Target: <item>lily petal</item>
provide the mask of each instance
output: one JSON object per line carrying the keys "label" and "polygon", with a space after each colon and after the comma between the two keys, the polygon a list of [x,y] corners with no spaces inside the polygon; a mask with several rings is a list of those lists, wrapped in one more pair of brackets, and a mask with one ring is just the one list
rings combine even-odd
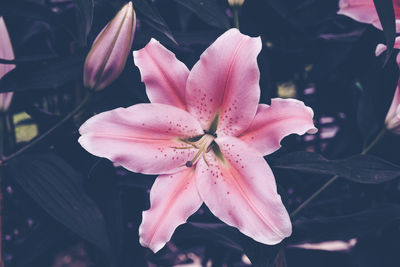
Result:
{"label": "lily petal", "polygon": [[212,213],[224,222],[239,229],[241,232],[259,242],[272,245],[278,243],[286,237],[291,235],[292,228],[289,216],[285,208],[277,191],[273,173],[268,165],[260,153],[246,144],[238,138],[225,136],[226,137],[219,137],[215,140],[219,147],[223,155],[223,161],[219,155],[219,159],[212,153],[207,153],[208,166],[203,160],[199,161],[196,171],[196,176],[197,186],[201,197]]}
{"label": "lily petal", "polygon": [[313,112],[311,108],[304,105],[304,103],[295,99],[282,99],[276,98],[271,100],[271,106],[264,104],[260,104],[255,117],[250,126],[239,138],[244,141],[259,151],[261,154],[266,155],[273,153],[281,147],[280,143],[283,138],[294,133],[300,135],[307,133],[316,133],[317,131],[313,123]]}
{"label": "lily petal", "polygon": [[388,130],[391,131],[396,134],[400,134],[400,79],[399,79],[397,88],[396,88],[394,96],[391,104],[387,114],[386,116],[385,123]]}
{"label": "lily petal", "polygon": [[[14,55],[12,46],[10,38],[3,17],[0,17],[0,58],[11,60],[14,59]],[[13,95],[13,92],[10,92],[6,93],[0,93],[0,111],[6,111],[9,107],[11,103]],[[10,71],[15,68],[15,64],[0,64],[0,79]]]}
{"label": "lily petal", "polygon": [[187,78],[189,74],[189,70],[182,62],[178,60],[172,52],[167,49],[154,39],[152,39],[143,49],[133,52],[134,62],[141,72],[142,82],[145,82],[147,95],[149,99],[152,103],[159,103],[172,105],[186,110],[185,97],[185,90]]}
{"label": "lily petal", "polygon": [[192,159],[195,153],[195,149],[179,149],[176,147],[187,147],[187,145],[179,140],[179,138],[191,137],[199,135],[203,133],[200,125],[188,112],[168,105],[152,103],[154,104],[139,104],[126,108],[119,108],[109,111],[101,113],[91,118],[80,127],[79,131],[82,136],[78,140],[83,147],[89,152],[97,156],[107,158],[114,162],[118,163],[129,170],[146,174],[163,174],[172,173],[184,168],[187,161]]}
{"label": "lily petal", "polygon": [[256,112],[260,94],[259,81],[260,74],[257,64],[257,56],[261,49],[261,38],[252,38],[242,34],[236,29],[231,29],[226,32],[217,39],[202,55],[191,71],[188,78],[186,92],[186,99],[189,112],[198,119],[205,130],[209,130],[212,122],[219,112],[219,122],[217,130],[217,135],[228,135],[235,136],[239,134],[247,128],[254,117]]}
{"label": "lily petal", "polygon": [[[337,13],[343,15],[347,16],[359,22],[371,24],[382,31],[382,26],[379,19],[377,12],[375,8],[373,0],[339,0],[339,9]],[[396,32],[400,32],[400,2],[396,0],[393,1],[396,21]]]}
{"label": "lily petal", "polygon": [[140,241],[142,245],[151,248],[155,254],[158,251],[170,240],[173,233],[178,226],[186,222],[189,216],[195,212],[200,208],[202,201],[197,190],[194,177],[195,172],[193,168],[188,168],[175,174],[159,176],[153,185],[150,193],[151,207],[149,210],[143,212],[143,218],[142,223],[139,229]]}

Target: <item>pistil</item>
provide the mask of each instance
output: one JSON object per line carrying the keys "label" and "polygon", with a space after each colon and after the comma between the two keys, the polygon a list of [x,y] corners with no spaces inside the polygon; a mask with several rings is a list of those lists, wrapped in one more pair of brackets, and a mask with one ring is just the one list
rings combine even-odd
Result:
{"label": "pistil", "polygon": [[206,153],[210,151],[212,147],[212,144],[215,138],[213,135],[208,134],[204,134],[199,140],[194,142],[186,141],[185,142],[189,144],[198,150],[196,154],[192,160],[188,161],[184,164],[188,167],[192,167],[197,160],[202,154],[203,159],[208,166],[208,164],[206,160]]}

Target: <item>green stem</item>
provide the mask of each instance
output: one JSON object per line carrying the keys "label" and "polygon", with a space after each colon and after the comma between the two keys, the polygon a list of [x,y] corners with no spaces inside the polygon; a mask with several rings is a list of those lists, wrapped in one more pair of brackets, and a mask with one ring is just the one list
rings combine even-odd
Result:
{"label": "green stem", "polygon": [[[3,237],[3,223],[2,225],[3,219],[3,192],[2,177],[3,171],[0,165],[0,267],[3,267],[4,265],[2,249],[3,249],[3,241],[2,243]],[[4,155],[4,146],[6,142],[8,134],[6,123],[6,113],[2,112],[0,114],[0,157]]]}
{"label": "green stem", "polygon": [[[339,176],[335,175],[324,184],[308,198],[298,207],[292,212],[290,213],[290,217],[293,218],[294,217],[301,211],[315,198],[325,189],[339,178]],[[386,128],[383,128],[378,134],[374,140],[365,148],[364,148],[360,154],[363,155],[367,154],[385,135],[387,131],[386,132]]]}
{"label": "green stem", "polygon": [[6,114],[1,112],[0,113],[0,156],[1,158],[4,154],[4,150],[7,138],[7,134],[6,119]]}
{"label": "green stem", "polygon": [[82,102],[73,110],[61,120],[55,124],[55,125],[39,136],[32,141],[28,144],[17,151],[13,153],[8,156],[4,157],[0,160],[0,167],[3,163],[4,164],[25,152],[41,141],[49,135],[55,130],[66,122],[70,119],[82,109],[89,100],[91,97],[92,93],[88,93]]}
{"label": "green stem", "polygon": [[234,24],[235,28],[239,29],[239,7],[235,6],[232,11],[233,11]]}

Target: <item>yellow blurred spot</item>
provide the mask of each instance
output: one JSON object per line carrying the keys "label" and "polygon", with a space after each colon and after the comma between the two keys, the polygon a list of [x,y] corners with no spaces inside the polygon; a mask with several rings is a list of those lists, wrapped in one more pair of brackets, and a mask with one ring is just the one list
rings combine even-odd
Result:
{"label": "yellow blurred spot", "polygon": [[306,72],[310,72],[312,70],[313,66],[314,65],[310,64],[306,66],[305,69]]}
{"label": "yellow blurred spot", "polygon": [[[16,124],[15,131],[16,143],[25,142],[27,142],[31,140],[38,135],[38,128],[36,124],[32,123],[28,124],[28,123],[21,124],[23,121],[31,119],[31,118],[27,113],[24,112],[18,113],[13,116],[13,122],[15,126]],[[20,124],[22,125],[17,125]]]}
{"label": "yellow blurred spot", "polygon": [[284,82],[277,85],[278,89],[277,93],[278,97],[285,98],[294,98],[296,95],[296,85],[292,82]]}
{"label": "yellow blurred spot", "polygon": [[272,42],[268,41],[265,42],[266,47],[271,48],[275,47],[274,46]]}

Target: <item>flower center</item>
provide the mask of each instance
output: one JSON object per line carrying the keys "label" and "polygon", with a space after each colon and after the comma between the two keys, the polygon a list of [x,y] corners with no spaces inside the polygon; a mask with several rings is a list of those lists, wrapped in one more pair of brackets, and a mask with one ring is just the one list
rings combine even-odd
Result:
{"label": "flower center", "polygon": [[216,137],[210,134],[204,134],[199,140],[195,141],[184,141],[187,143],[198,150],[196,154],[192,160],[188,161],[184,164],[188,167],[192,167],[194,163],[198,160],[201,155],[208,166],[205,154],[211,150],[213,146],[213,142],[215,138]]}

